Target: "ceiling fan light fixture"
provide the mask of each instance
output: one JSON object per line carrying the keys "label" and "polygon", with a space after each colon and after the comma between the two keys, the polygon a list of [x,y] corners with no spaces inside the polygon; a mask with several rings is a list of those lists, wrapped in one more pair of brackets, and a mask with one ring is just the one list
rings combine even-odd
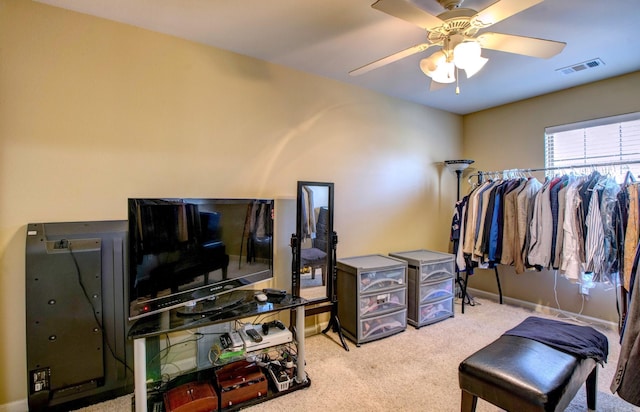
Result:
{"label": "ceiling fan light fixture", "polygon": [[441,50],[434,53],[430,56],[421,60],[420,65],[421,70],[434,81],[441,83],[451,83],[455,81],[455,67],[453,62],[447,62],[447,55]]}
{"label": "ceiling fan light fixture", "polygon": [[453,60],[456,67],[465,71],[468,79],[481,70],[488,60],[488,59],[481,56],[481,47],[479,43],[475,41],[469,41],[465,42],[462,42],[455,46],[453,53]]}
{"label": "ceiling fan light fixture", "polygon": [[453,62],[444,61],[439,64],[436,71],[430,76],[433,81],[440,83],[452,83],[456,80],[455,73],[455,66]]}
{"label": "ceiling fan light fixture", "polygon": [[487,63],[488,59],[483,57],[478,57],[475,61],[467,65],[468,66],[464,69],[467,77],[468,78],[472,77],[475,74],[481,70],[483,66]]}
{"label": "ceiling fan light fixture", "polygon": [[441,51],[437,51],[428,57],[421,60],[420,63],[420,68],[426,75],[430,77],[437,71],[438,67],[441,63],[446,62],[446,56],[443,51],[439,50]]}
{"label": "ceiling fan light fixture", "polygon": [[473,41],[469,41],[467,42],[462,42],[455,46],[453,53],[453,59],[456,66],[461,69],[465,69],[469,66],[473,65],[480,57],[481,51],[481,47],[477,42]]}

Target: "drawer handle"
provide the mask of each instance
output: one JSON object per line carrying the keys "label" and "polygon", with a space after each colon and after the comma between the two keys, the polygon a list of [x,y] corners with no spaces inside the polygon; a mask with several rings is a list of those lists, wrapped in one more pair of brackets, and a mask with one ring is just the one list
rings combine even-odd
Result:
{"label": "drawer handle", "polygon": [[361,290],[366,290],[384,283],[390,283],[401,284],[403,283],[401,279],[377,279],[367,284],[363,284],[363,289]]}
{"label": "drawer handle", "polygon": [[450,277],[453,275],[449,272],[444,270],[438,270],[436,271],[430,272],[427,274],[426,274],[425,278],[435,277],[437,274],[441,274],[442,277]]}

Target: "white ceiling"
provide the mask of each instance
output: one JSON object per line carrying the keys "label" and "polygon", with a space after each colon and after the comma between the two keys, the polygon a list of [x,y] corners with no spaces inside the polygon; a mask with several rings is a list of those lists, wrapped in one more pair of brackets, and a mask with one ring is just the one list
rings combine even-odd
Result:
{"label": "white ceiling", "polygon": [[[425,41],[425,32],[416,26],[371,8],[373,0],[35,0],[40,2],[172,35],[380,92],[385,94],[458,114],[465,114],[540,95],[640,70],[640,22],[640,0],[547,0],[483,30],[566,42],[566,48],[559,54],[547,60],[484,49],[482,54],[490,60],[481,71],[469,80],[461,76],[460,85],[461,93],[456,96],[454,84],[435,91],[429,91],[430,79],[420,71],[419,61],[438,49],[433,48],[361,75],[351,77],[348,72],[367,63]],[[605,64],[599,67],[566,75],[560,73],[557,69],[590,60],[600,58]],[[410,0],[416,5],[435,15],[445,10],[434,0]],[[463,6],[481,11],[495,0],[465,0]]]}

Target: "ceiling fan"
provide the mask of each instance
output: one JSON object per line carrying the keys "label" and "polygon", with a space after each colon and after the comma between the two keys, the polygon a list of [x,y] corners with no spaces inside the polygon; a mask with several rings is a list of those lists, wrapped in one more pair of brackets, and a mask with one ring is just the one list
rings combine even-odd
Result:
{"label": "ceiling fan", "polygon": [[458,69],[464,70],[468,78],[479,71],[488,60],[480,55],[483,48],[541,58],[549,58],[561,52],[567,43],[528,37],[490,32],[482,33],[478,35],[478,31],[542,2],[544,0],[500,0],[478,12],[472,9],[459,7],[464,0],[435,0],[446,9],[442,14],[434,16],[406,0],[378,0],[370,7],[419,26],[427,31],[426,42],[411,47],[367,64],[349,72],[350,75],[359,75],[436,46],[442,48],[420,62],[420,69],[436,83],[451,83],[455,81]]}

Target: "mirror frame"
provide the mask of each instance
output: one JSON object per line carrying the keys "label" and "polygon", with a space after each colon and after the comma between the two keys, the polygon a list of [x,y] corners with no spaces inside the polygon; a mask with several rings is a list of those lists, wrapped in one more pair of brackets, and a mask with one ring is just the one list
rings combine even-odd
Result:
{"label": "mirror frame", "polygon": [[[327,257],[326,292],[325,297],[308,300],[307,305],[312,305],[335,302],[335,294],[336,270],[335,253],[337,238],[334,231],[334,184],[329,182],[297,181],[297,189],[296,232],[292,239],[291,245],[293,249],[292,274],[292,295],[300,297],[301,290],[300,271],[302,234],[302,191],[305,186],[311,186],[326,187],[328,191],[327,207],[328,209],[328,246]],[[313,313],[319,313],[331,310],[331,305],[326,305],[318,310],[314,310]]]}

